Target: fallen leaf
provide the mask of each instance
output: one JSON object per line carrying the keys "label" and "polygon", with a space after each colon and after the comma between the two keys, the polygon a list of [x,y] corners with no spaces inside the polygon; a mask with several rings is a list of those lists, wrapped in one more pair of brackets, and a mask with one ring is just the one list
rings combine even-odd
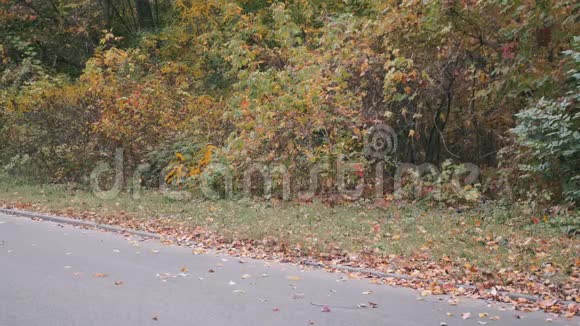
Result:
{"label": "fallen leaf", "polygon": [[541,306],[549,308],[550,307],[554,306],[558,301],[557,299],[550,299],[552,300],[548,300],[540,301],[539,303]]}
{"label": "fallen leaf", "polygon": [[573,312],[569,312],[565,314],[564,317],[568,319],[574,318],[573,317],[577,314]]}
{"label": "fallen leaf", "polygon": [[471,313],[467,312],[468,313],[463,313],[461,316],[463,320],[469,319],[471,317]]}
{"label": "fallen leaf", "polygon": [[349,279],[360,279],[360,274],[358,273],[348,273],[347,275]]}
{"label": "fallen leaf", "polygon": [[301,278],[297,276],[288,276],[287,279],[293,281],[297,281],[301,280]]}
{"label": "fallen leaf", "polygon": [[305,295],[304,293],[294,293],[292,297],[292,299],[303,299]]}
{"label": "fallen leaf", "polygon": [[197,255],[205,253],[205,250],[201,248],[196,248],[192,250],[192,254]]}
{"label": "fallen leaf", "polygon": [[107,274],[101,273],[96,273],[94,276],[98,278],[103,278],[108,276]]}

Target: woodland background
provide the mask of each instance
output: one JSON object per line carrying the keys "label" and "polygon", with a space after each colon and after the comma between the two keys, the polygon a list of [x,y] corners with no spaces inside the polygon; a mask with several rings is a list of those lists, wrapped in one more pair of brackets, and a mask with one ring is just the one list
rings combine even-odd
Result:
{"label": "woodland background", "polygon": [[[539,207],[560,204],[572,206],[580,199],[580,111],[578,105],[580,78],[579,2],[563,0],[508,1],[504,0],[385,1],[371,0],[297,0],[293,1],[237,0],[0,0],[0,164],[3,170],[41,182],[87,184],[90,173],[100,161],[111,161],[117,148],[124,149],[125,173],[130,176],[141,163],[150,164],[142,183],[157,187],[160,173],[174,186],[195,191],[207,166],[215,161],[242,172],[254,163],[285,165],[295,178],[292,185],[298,189],[307,183],[312,164],[333,163],[340,159],[360,162],[368,172],[379,162],[387,166],[385,174],[392,175],[397,163],[433,163],[454,174],[460,162],[472,162],[484,171],[470,192],[429,195],[428,191],[419,198],[450,204],[490,199],[521,200]],[[371,159],[363,146],[365,133],[376,124],[390,124],[399,135],[396,153]],[[333,170],[322,175],[322,194],[331,194],[337,189]],[[371,185],[373,175],[358,175]],[[280,189],[281,179],[273,187]]]}

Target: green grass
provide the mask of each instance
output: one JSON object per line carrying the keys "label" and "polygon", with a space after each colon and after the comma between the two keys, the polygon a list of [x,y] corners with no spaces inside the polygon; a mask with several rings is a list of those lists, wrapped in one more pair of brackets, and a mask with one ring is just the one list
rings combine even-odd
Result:
{"label": "green grass", "polygon": [[[580,247],[578,239],[566,237],[562,229],[545,222],[534,224],[525,207],[519,205],[501,206],[496,203],[488,203],[461,211],[422,204],[393,204],[387,208],[377,208],[367,203],[355,203],[331,207],[320,203],[304,204],[278,202],[224,201],[179,201],[171,199],[156,191],[147,191],[137,200],[131,194],[123,193],[111,200],[98,199],[91,192],[68,185],[36,185],[4,176],[0,178],[0,203],[10,204],[21,203],[32,204],[36,206],[28,209],[41,209],[52,212],[93,213],[99,216],[122,216],[140,220],[155,218],[168,218],[169,224],[199,226],[212,231],[229,239],[249,239],[254,240],[275,239],[275,243],[301,247],[304,252],[321,254],[368,254],[378,257],[393,255],[409,257],[425,256],[434,261],[447,260],[458,266],[468,263],[481,270],[494,272],[504,269],[524,271],[534,271],[549,262],[557,267],[557,273],[550,278],[554,282],[567,277],[571,266],[575,264]],[[576,215],[567,218],[578,220]]]}

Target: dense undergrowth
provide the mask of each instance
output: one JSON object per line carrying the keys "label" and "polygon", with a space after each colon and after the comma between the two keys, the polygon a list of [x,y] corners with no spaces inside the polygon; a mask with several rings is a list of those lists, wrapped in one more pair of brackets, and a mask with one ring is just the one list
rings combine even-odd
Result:
{"label": "dense undergrowth", "polygon": [[[143,20],[130,10],[131,1],[107,0],[109,12],[90,1],[60,1],[55,8],[41,1],[5,1],[0,4],[0,55],[0,160],[4,170],[45,182],[73,182],[89,184],[91,174],[101,161],[111,164],[122,149],[124,188],[131,188],[131,178],[137,170],[142,184],[155,187],[164,182],[196,193],[204,181],[223,188],[225,179],[216,174],[215,165],[230,170],[235,182],[256,165],[282,168],[292,176],[292,190],[307,190],[313,166],[322,166],[317,193],[329,197],[341,188],[336,167],[343,162],[357,163],[345,183],[353,185],[362,180],[368,187],[375,183],[377,165],[385,165],[383,176],[393,178],[400,163],[430,163],[442,170],[453,164],[470,162],[482,171],[461,194],[432,195],[429,185],[418,196],[455,206],[485,199],[521,200],[537,211],[558,204],[573,205],[578,199],[579,140],[578,91],[578,3],[563,0],[523,1],[284,1],[183,0],[161,1],[151,12],[152,20]],[[376,126],[390,125],[395,135],[392,151],[369,152],[368,138]],[[273,197],[281,197],[282,178],[273,178]],[[395,192],[393,180],[389,179],[381,196]],[[364,191],[363,197],[376,196],[377,192]]]}

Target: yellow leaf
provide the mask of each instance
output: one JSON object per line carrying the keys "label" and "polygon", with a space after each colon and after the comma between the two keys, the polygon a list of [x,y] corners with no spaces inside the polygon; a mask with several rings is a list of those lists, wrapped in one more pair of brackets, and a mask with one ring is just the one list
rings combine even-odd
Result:
{"label": "yellow leaf", "polygon": [[287,279],[293,281],[297,281],[301,280],[301,277],[295,276],[288,276]]}

